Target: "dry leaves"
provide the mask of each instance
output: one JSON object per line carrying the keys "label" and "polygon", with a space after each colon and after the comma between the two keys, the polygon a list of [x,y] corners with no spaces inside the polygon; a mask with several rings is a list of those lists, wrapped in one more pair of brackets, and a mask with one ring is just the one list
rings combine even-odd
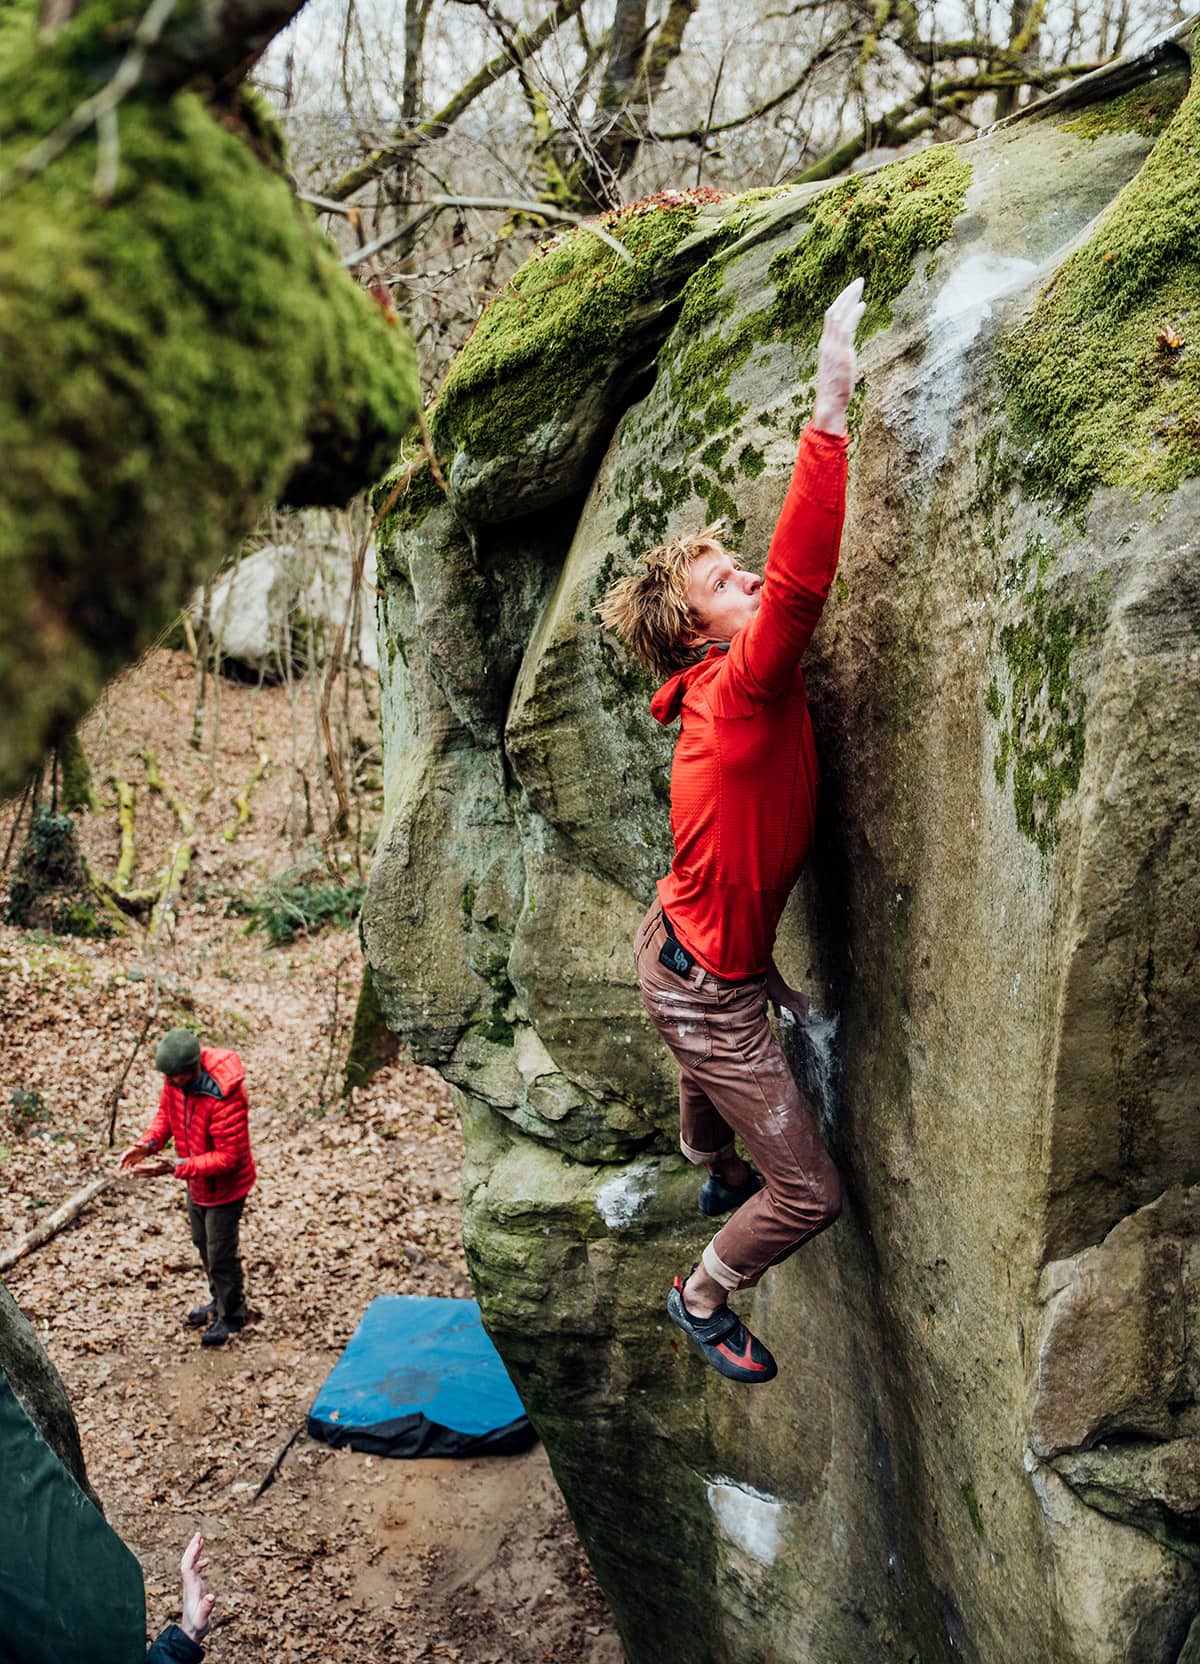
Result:
{"label": "dry leaves", "polygon": [[[154,1033],[183,1020],[244,1057],[259,1180],[244,1217],[242,1244],[252,1322],[225,1350],[204,1352],[182,1316],[206,1295],[188,1236],[181,1186],[170,1179],[121,1181],[66,1232],[13,1268],[9,1283],[65,1379],[75,1406],[90,1474],[113,1523],[143,1562],[150,1624],[156,1628],[178,1613],[178,1554],[197,1526],[207,1535],[218,1620],[207,1653],[213,1664],[267,1656],[304,1664],[400,1664],[443,1657],[464,1664],[615,1664],[621,1653],[540,1448],[519,1459],[389,1464],[299,1439],[261,1500],[250,1499],[373,1297],[378,1293],[469,1294],[458,1226],[459,1125],[439,1077],[402,1059],[330,1114],[315,1115],[330,1046],[345,1046],[360,972],[352,931],[334,931],[273,951],[225,908],[290,863],[287,780],[277,771],[261,783],[249,832],[228,844],[229,804],[260,750],[287,757],[292,719],[285,691],[223,684],[219,749],[189,749],[191,665],[184,655],[158,652],[118,685],[84,731],[98,791],[109,769],[134,779],[139,748],[153,746],[162,772],[195,808],[197,855],[171,938],[155,952],[141,928],[107,943],[37,938],[0,925],[0,1243],[8,1243],[98,1172],[149,1123],[159,1091],[150,1040],[131,1068],[118,1110],[116,1151],[106,1148],[108,1097],[150,1008],[157,973],[164,986]],[[138,881],[150,878],[168,849],[174,824],[151,794],[138,792]],[[111,873],[118,845],[115,808],[85,819],[80,836],[90,861]],[[340,1021],[330,1034],[335,981],[340,976]]]}

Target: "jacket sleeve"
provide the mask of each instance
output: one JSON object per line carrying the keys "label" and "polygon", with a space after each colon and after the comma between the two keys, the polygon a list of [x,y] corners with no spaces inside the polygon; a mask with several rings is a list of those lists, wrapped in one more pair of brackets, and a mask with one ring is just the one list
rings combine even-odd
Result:
{"label": "jacket sleeve", "polygon": [[197,1664],[204,1657],[203,1648],[195,1642],[177,1625],[171,1624],[158,1636],[146,1654],[145,1664]]}
{"label": "jacket sleeve", "polygon": [[847,437],[828,434],[809,424],[802,434],[790,486],[770,545],[761,605],[753,621],[734,637],[723,682],[726,693],[757,706],[786,691],[820,617],[836,571],[845,508]]}
{"label": "jacket sleeve", "polygon": [[156,1114],[150,1126],[142,1136],[140,1142],[149,1146],[152,1151],[157,1151],[171,1141],[172,1133],[167,1111],[168,1087],[164,1084]]}
{"label": "jacket sleeve", "polygon": [[174,1177],[189,1180],[237,1171],[249,1151],[248,1106],[243,1080],[238,1080],[229,1089],[225,1097],[214,1104],[209,1121],[209,1131],[214,1147],[200,1154],[176,1162]]}

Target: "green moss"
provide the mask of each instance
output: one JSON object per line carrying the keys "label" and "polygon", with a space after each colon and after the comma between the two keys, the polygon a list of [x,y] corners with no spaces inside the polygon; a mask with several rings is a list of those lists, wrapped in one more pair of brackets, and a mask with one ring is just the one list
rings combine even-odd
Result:
{"label": "green moss", "polygon": [[[0,190],[0,438],[6,465],[0,508],[0,562],[7,602],[0,630],[0,701],[27,716],[6,723],[0,747],[0,789],[18,782],[52,731],[62,731],[175,611],[197,576],[214,565],[264,506],[285,494],[295,501],[343,501],[385,469],[417,404],[412,344],[348,278],[283,179],[189,93],[165,99],[148,90],[126,98],[119,111],[119,169],[110,202],[95,196],[96,136],[88,132],[32,180]],[[11,29],[0,75],[0,179],[113,70],[115,49],[143,8],[108,0],[86,6],[52,43],[13,53]]]}
{"label": "green moss", "polygon": [[92,883],[79,849],[75,824],[69,814],[57,815],[43,804],[34,813],[9,893],[5,921],[20,927],[85,938],[108,937],[114,933],[114,925]]}
{"label": "green moss", "polygon": [[[892,303],[912,277],[918,251],[935,249],[945,240],[963,206],[972,169],[952,147],[938,145],[869,176],[849,179],[814,199],[792,245],[776,254],[768,269],[776,292],[769,306],[737,316],[737,296],[727,283],[731,254],[718,251],[687,283],[676,328],[660,356],[660,374],[666,379],[673,420],[672,443],[712,472],[736,438],[749,406],[729,393],[731,380],[757,350],[776,341],[790,344],[801,381],[812,375],[822,318],[828,304],[853,276],[864,275],[869,304],[863,327],[866,334],[888,325]],[[614,488],[629,500],[617,527],[633,548],[662,539],[675,508],[693,493],[706,501],[708,517],[726,516],[735,538],[742,536],[745,521],[726,484],[690,467],[653,461],[637,471],[618,470]],[[804,390],[794,396],[791,432],[797,437],[811,411],[811,394]],[[760,451],[746,443],[738,457],[745,477],[756,478],[766,463]],[[622,438],[642,454],[653,451],[655,436],[636,424]]]}
{"label": "green moss", "polygon": [[765,457],[763,452],[748,442],[742,448],[738,456],[738,463],[742,472],[747,478],[754,479],[759,477],[765,469]]}
{"label": "green moss", "polygon": [[1079,787],[1085,751],[1086,697],[1072,673],[1073,654],[1096,636],[1101,614],[1100,598],[1094,591],[1080,601],[1062,585],[1053,592],[1044,586],[1053,551],[1039,539],[1029,539],[1016,567],[1027,570],[1036,556],[1033,590],[1016,598],[1002,595],[1009,605],[1020,605],[1021,615],[998,626],[998,643],[1007,668],[1007,695],[996,677],[989,682],[984,707],[1000,727],[993,767],[997,785],[1005,788],[1011,766],[1014,810],[1019,829],[1047,857],[1057,844],[1059,811],[1065,799]]}
{"label": "green moss", "polygon": [[1025,490],[1066,512],[1081,511],[1099,485],[1122,486],[1134,492],[1169,492],[1200,471],[1200,195],[1197,185],[1197,158],[1200,153],[1200,76],[1141,169],[1108,210],[1090,240],[1064,263],[1043,291],[1029,319],[997,347],[996,363],[1017,454],[1022,457]]}
{"label": "green moss", "polygon": [[982,1514],[975,1491],[972,1480],[968,1477],[961,1479],[959,1488],[967,1509],[971,1524],[977,1535],[982,1538],[984,1534]]}
{"label": "green moss", "polygon": [[1133,132],[1156,138],[1170,122],[1187,91],[1188,77],[1186,65],[1182,61],[1154,79],[1104,103],[1097,104],[1058,124],[1064,130],[1091,141],[1106,135]]}
{"label": "green moss", "polygon": [[516,453],[535,430],[567,411],[606,368],[624,362],[631,334],[644,327],[647,311],[670,305],[680,286],[682,274],[672,269],[671,256],[694,225],[699,199],[680,198],[670,206],[635,205],[601,220],[633,258],[627,262],[583,226],[558,235],[542,245],[483,312],[470,340],[447,374],[431,417],[432,438],[439,454],[462,448],[481,458]]}

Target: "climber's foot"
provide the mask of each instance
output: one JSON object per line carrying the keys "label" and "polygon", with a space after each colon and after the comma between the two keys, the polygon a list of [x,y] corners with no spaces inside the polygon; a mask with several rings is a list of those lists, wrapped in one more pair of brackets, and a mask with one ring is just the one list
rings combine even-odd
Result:
{"label": "climber's foot", "polygon": [[765,1383],[777,1375],[777,1365],[771,1353],[761,1341],[751,1334],[726,1304],[718,1307],[710,1316],[700,1317],[690,1312],[685,1303],[682,1279],[676,1277],[667,1302],[668,1315],[696,1344],[707,1362],[726,1378],[746,1384]]}
{"label": "climber's foot", "polygon": [[762,1188],[764,1183],[761,1175],[750,1165],[743,1163],[746,1179],[738,1184],[729,1183],[719,1172],[712,1172],[700,1191],[699,1208],[702,1214],[712,1217],[716,1217],[738,1208],[754,1194]]}

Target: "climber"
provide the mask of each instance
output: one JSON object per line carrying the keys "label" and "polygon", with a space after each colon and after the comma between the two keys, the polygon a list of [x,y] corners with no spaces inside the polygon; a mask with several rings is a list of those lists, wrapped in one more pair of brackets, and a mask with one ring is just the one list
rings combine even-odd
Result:
{"label": "climber", "polygon": [[[646,1011],[680,1064],[681,1149],[710,1175],[700,1194],[700,1211],[714,1217],[735,1209],[684,1281],[675,1277],[667,1312],[722,1375],[745,1384],[767,1382],[778,1372],[770,1351],[730,1310],[726,1301],[835,1220],[842,1205],[839,1178],[767,1019],[768,998],[804,1017],[808,1002],[780,980],[771,956],[779,917],[811,847],[818,783],[817,762],[800,661],[823,609],[836,568],[844,513],[847,466],[846,413],[855,378],[854,335],[864,311],[862,279],[856,279],[829,305],[819,343],[814,404],[761,579],[727,549],[716,525],[643,554],[643,570],[619,581],[603,598],[597,614],[636,657],[665,679],[650,705],[660,723],[682,719],[671,775],[672,865],[636,934],[635,963]],[[736,1153],[734,1135],[740,1136],[758,1171]]]}
{"label": "climber", "polygon": [[[255,1182],[256,1172],[249,1137],[243,1063],[233,1050],[201,1048],[197,1035],[183,1028],[169,1031],[156,1049],[155,1066],[165,1077],[156,1118],[140,1140],[123,1152],[118,1168],[144,1178],[168,1175],[187,1181],[189,1226],[209,1284],[210,1301],[187,1312],[187,1323],[204,1329],[200,1344],[211,1347],[224,1344],[246,1321],[243,1275],[239,1252],[239,1228],[246,1197]],[[159,1158],[154,1154],[173,1138],[177,1159]]]}

